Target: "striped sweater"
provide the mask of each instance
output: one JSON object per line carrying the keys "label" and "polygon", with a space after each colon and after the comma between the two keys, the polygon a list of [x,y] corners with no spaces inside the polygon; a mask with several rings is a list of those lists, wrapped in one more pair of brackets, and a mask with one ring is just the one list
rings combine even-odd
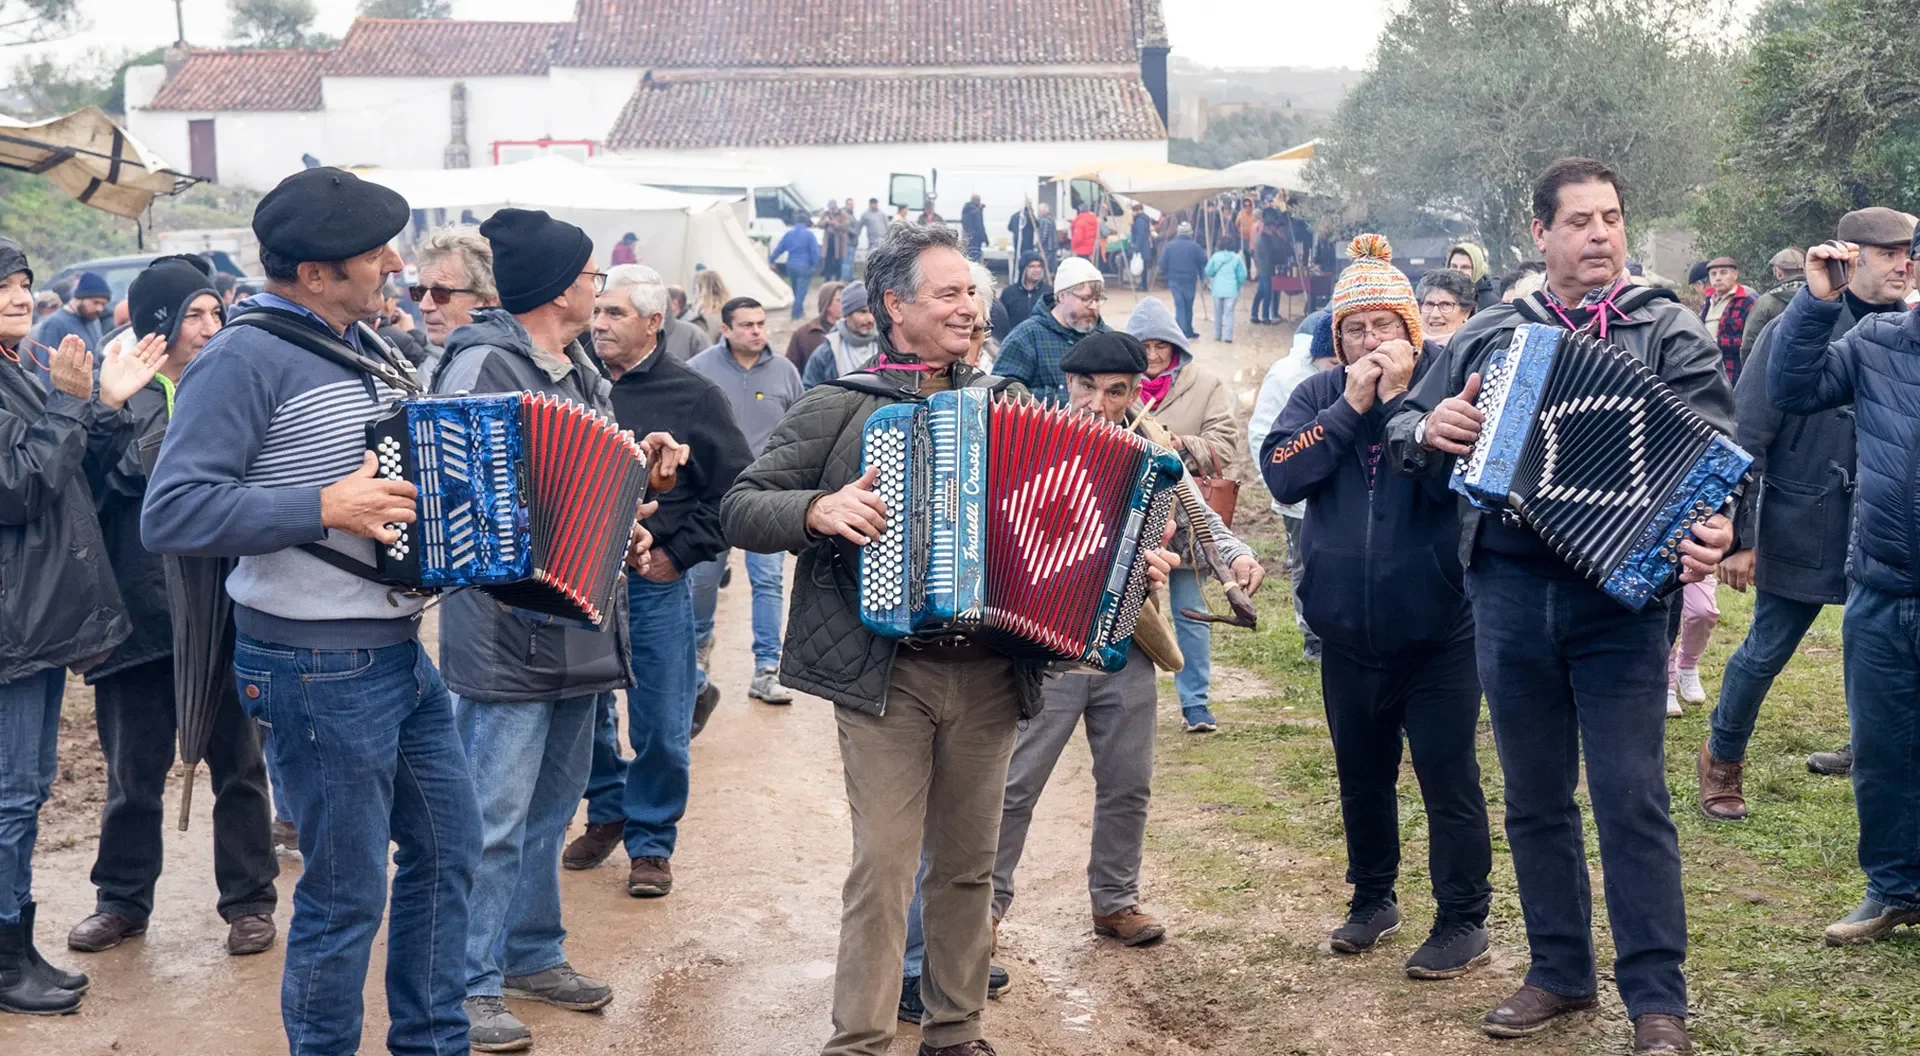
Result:
{"label": "striped sweater", "polygon": [[[235,326],[216,334],[183,374],[170,426],[147,492],[142,519],[143,543],[154,552],[240,558],[227,583],[239,631],[257,639],[295,647],[333,649],[374,648],[412,638],[422,602],[334,567],[298,548],[315,541],[371,564],[374,542],[321,526],[320,489],[350,474],[362,463],[366,425],[401,395],[398,391],[252,327]],[[268,294],[259,300],[283,310],[295,307]]]}

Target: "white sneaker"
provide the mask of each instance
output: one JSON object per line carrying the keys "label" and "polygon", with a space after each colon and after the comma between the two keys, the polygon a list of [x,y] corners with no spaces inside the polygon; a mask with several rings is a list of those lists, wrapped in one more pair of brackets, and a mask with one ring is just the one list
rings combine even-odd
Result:
{"label": "white sneaker", "polygon": [[790,705],[794,698],[777,680],[778,670],[770,667],[759,670],[751,681],[748,696],[766,703],[776,705]]}
{"label": "white sneaker", "polygon": [[1685,702],[1691,704],[1703,704],[1707,699],[1697,668],[1677,668],[1676,679],[1679,696]]}
{"label": "white sneaker", "polygon": [[1684,713],[1680,700],[1676,697],[1675,687],[1671,685],[1667,688],[1666,703],[1666,713],[1669,718],[1681,717]]}

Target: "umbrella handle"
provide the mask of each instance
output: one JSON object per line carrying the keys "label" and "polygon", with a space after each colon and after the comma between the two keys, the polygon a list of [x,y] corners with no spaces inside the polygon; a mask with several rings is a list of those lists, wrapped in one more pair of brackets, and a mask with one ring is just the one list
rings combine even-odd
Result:
{"label": "umbrella handle", "polygon": [[180,809],[177,826],[179,831],[188,831],[191,812],[192,795],[197,773],[197,764],[189,764],[184,767],[182,784]]}

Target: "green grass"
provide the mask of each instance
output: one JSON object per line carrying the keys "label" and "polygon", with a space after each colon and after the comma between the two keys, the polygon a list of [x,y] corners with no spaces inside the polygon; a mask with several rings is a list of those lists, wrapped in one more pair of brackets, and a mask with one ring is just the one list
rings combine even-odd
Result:
{"label": "green grass", "polygon": [[[1750,748],[1745,786],[1753,818],[1744,824],[1709,823],[1697,811],[1694,766],[1724,662],[1745,635],[1752,597],[1721,589],[1723,614],[1702,670],[1710,701],[1669,724],[1668,776],[1685,867],[1690,944],[1687,968],[1696,1045],[1701,1052],[1834,1055],[1920,1052],[1920,929],[1867,948],[1828,949],[1820,930],[1856,905],[1865,887],[1853,853],[1857,829],[1849,781],[1807,773],[1805,753],[1846,742],[1838,608],[1825,612],[1769,695]],[[1215,920],[1185,939],[1201,949],[1190,982],[1211,992],[1222,1010],[1268,1009],[1277,965],[1302,975],[1311,990],[1315,970],[1352,975],[1316,949],[1324,934],[1270,926],[1275,913],[1330,923],[1342,912],[1344,854],[1335,775],[1321,711],[1317,665],[1302,660],[1281,571],[1260,594],[1261,631],[1221,630],[1215,637],[1214,669],[1242,668],[1265,683],[1255,698],[1215,704],[1222,732],[1206,737],[1179,736],[1168,722],[1156,779],[1153,847],[1176,883],[1159,893]],[[1405,846],[1400,889],[1411,915],[1401,947],[1343,985],[1363,987],[1381,1015],[1417,1033],[1423,1024],[1444,1023],[1457,1040],[1511,981],[1486,981],[1437,1005],[1434,987],[1409,987],[1395,969],[1423,932],[1431,899],[1425,867],[1425,821],[1410,768],[1400,784]],[[1526,947],[1508,849],[1500,833],[1501,775],[1483,712],[1480,736],[1483,776],[1495,829],[1494,943],[1521,970]],[[1543,1035],[1499,1052],[1619,1052],[1624,1024],[1605,1022],[1592,1030]],[[1342,1051],[1295,1045],[1232,1016],[1222,1020],[1273,1051]],[[1605,991],[1612,954],[1599,883],[1595,883],[1595,929]],[[1263,517],[1245,529],[1263,556],[1285,553],[1274,523]],[[1247,972],[1208,969],[1210,952],[1249,967]],[[1599,848],[1588,811],[1586,849],[1597,870]]]}

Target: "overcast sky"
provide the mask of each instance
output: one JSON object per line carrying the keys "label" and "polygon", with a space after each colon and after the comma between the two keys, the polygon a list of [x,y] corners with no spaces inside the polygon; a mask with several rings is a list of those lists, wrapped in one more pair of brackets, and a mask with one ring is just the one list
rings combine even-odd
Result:
{"label": "overcast sky", "polygon": [[[1195,61],[1215,66],[1363,66],[1389,10],[1392,0],[1287,0],[1254,4],[1243,0],[1161,0],[1175,52]],[[81,52],[90,46],[137,54],[175,39],[174,4],[169,0],[79,0],[90,28],[54,49],[63,53]],[[574,0],[453,0],[454,17],[472,19],[562,20],[571,16]],[[225,43],[227,0],[184,0],[187,39],[200,44]],[[352,19],[358,0],[318,0],[320,32],[343,35]],[[48,50],[44,47],[0,49],[0,63],[16,57],[8,52]],[[982,25],[982,32],[998,32],[993,25]]]}

